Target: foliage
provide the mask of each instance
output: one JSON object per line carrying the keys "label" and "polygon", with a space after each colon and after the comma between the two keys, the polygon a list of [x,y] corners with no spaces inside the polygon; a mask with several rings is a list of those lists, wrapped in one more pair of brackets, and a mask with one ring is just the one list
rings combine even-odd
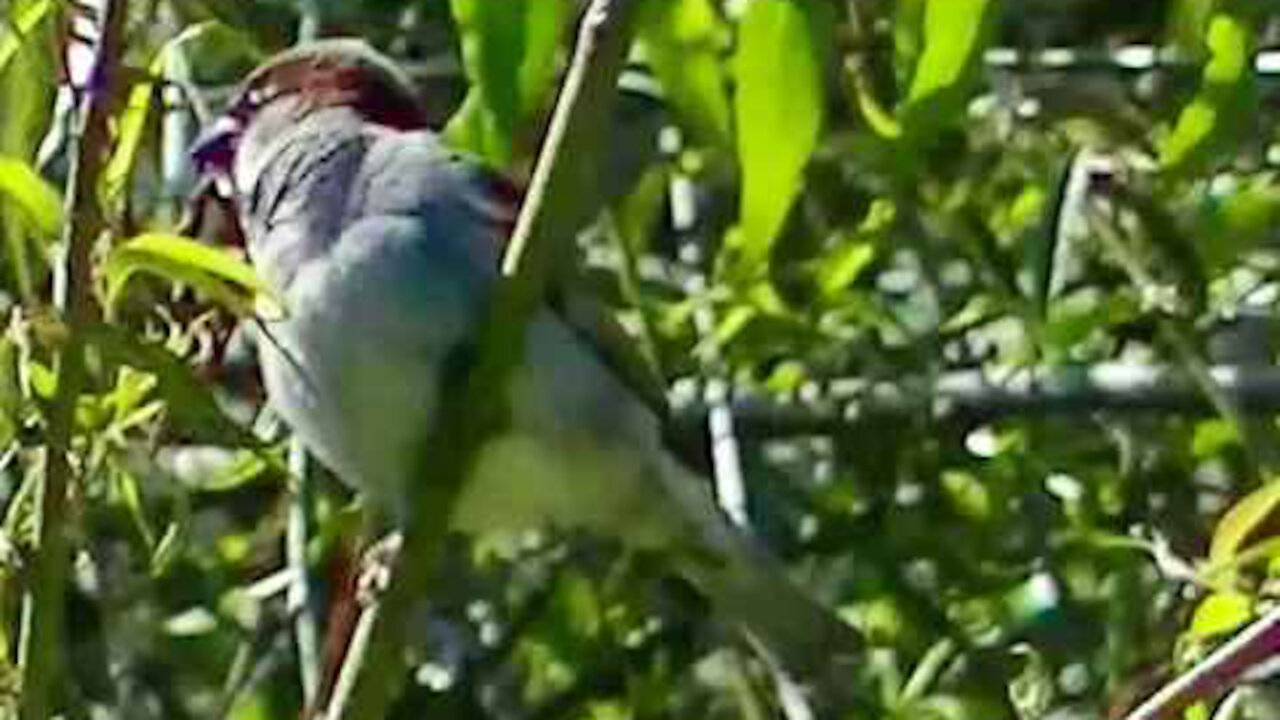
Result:
{"label": "foliage", "polygon": [[[1268,608],[1277,569],[1277,398],[1265,382],[1223,387],[1223,365],[1272,377],[1280,191],[1274,167],[1274,67],[1255,61],[1280,26],[1280,13],[1252,0],[1173,0],[1166,3],[1000,0],[646,0],[596,196],[582,198],[581,267],[682,399],[714,378],[759,401],[733,404],[754,529],[806,586],[871,639],[862,691],[887,717],[969,719],[1119,714]],[[351,611],[359,500],[325,475],[286,461],[286,433],[261,407],[252,354],[253,315],[278,312],[236,250],[182,238],[178,221],[194,180],[185,148],[243,71],[310,28],[365,37],[404,60],[449,141],[519,178],[529,173],[582,5],[568,0],[129,2],[105,146],[87,148],[97,165],[88,277],[65,272],[80,162],[75,121],[98,81],[73,61],[95,16],[70,3],[18,0],[0,7],[0,290],[6,312],[0,351],[0,716],[12,714],[32,682],[28,649],[43,530],[54,523],[71,543],[70,569],[54,596],[66,610],[66,675],[53,682],[69,718],[297,718],[329,660],[321,636]],[[459,541],[411,649],[416,675],[395,716],[516,718],[765,717],[779,710],[765,664],[721,630],[689,590],[666,576],[661,559],[627,555],[602,540],[549,531],[516,546]],[[63,505],[50,517],[45,478],[64,456],[71,481]],[[706,413],[680,404],[676,428],[696,439]],[[61,301],[69,291],[87,301],[84,318]]]}

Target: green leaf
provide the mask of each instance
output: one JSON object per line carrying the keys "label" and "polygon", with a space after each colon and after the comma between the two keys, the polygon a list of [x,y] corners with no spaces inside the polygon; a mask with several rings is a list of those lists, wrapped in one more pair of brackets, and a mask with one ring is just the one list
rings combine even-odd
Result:
{"label": "green leaf", "polygon": [[1235,265],[1243,255],[1267,240],[1280,221],[1280,185],[1267,175],[1254,178],[1241,178],[1239,186],[1224,196],[1209,194],[1201,204],[1201,212],[1194,235],[1202,239],[1201,254],[1207,264],[1214,270],[1224,270]]}
{"label": "green leaf", "polygon": [[880,137],[887,140],[898,140],[904,132],[896,117],[883,106],[876,96],[864,70],[857,68],[852,70],[855,98],[863,118],[871,129]]}
{"label": "green leaf", "polygon": [[128,240],[112,250],[106,262],[107,306],[114,307],[129,279],[137,272],[147,272],[190,285],[239,315],[248,316],[254,313],[255,302],[268,302],[269,314],[276,315],[283,309],[268,287],[256,274],[251,265],[227,251],[182,236],[161,234],[144,234]]}
{"label": "green leaf", "polygon": [[818,281],[819,289],[826,298],[833,299],[839,295],[860,276],[875,258],[875,246],[869,242],[847,239],[839,243],[835,251],[823,261],[819,271]]}
{"label": "green leaf", "polygon": [[876,238],[881,237],[891,227],[898,217],[896,204],[887,200],[877,200],[872,204],[852,235],[837,238],[834,250],[821,260],[818,268],[816,281],[822,297],[830,301],[839,299],[848,287],[853,284],[876,257],[875,244]]}
{"label": "green leaf", "polygon": [[1074,197],[1088,192],[1088,184],[1084,182],[1071,183],[1076,174],[1076,163],[1079,153],[1073,153],[1059,168],[1052,197],[1044,204],[1047,211],[1038,232],[1027,243],[1024,268],[1030,271],[1033,297],[1037,314],[1042,319],[1047,319],[1050,299],[1056,289],[1057,281],[1055,274],[1061,243],[1061,234],[1065,228],[1064,211],[1068,208],[1080,208],[1084,198]]}
{"label": "green leaf", "polygon": [[520,153],[519,133],[541,108],[554,79],[557,54],[570,7],[564,0],[509,0],[499,3],[476,0],[451,0],[450,7],[460,33],[464,69],[471,87],[463,106],[450,121],[445,133],[450,141],[501,167],[509,166]]}
{"label": "green leaf", "polygon": [[1253,29],[1245,13],[1219,12],[1210,19],[1205,42],[1211,57],[1203,69],[1201,85],[1197,94],[1181,113],[1173,130],[1160,145],[1160,161],[1162,168],[1171,173],[1194,172],[1216,157],[1223,144],[1236,139],[1237,132],[1256,107],[1257,101],[1254,76],[1252,71]]}
{"label": "green leaf", "polygon": [[524,47],[517,75],[520,105],[518,118],[526,122],[532,114],[537,113],[548,100],[556,75],[557,61],[568,21],[571,17],[572,6],[562,0],[523,0],[527,4],[524,23]]}
{"label": "green leaf", "polygon": [[41,235],[48,239],[56,238],[60,232],[63,224],[62,200],[59,192],[47,182],[28,164],[15,158],[0,156],[0,194],[12,201],[31,221]]}
{"label": "green leaf", "polygon": [[121,202],[133,178],[133,171],[136,166],[152,110],[160,96],[158,83],[167,78],[169,66],[175,53],[181,53],[187,46],[211,37],[221,38],[238,37],[237,33],[217,22],[205,22],[189,27],[165,44],[147,64],[147,76],[137,81],[129,92],[119,119],[119,137],[115,144],[115,149],[102,173],[102,189],[110,201]]}
{"label": "green leaf", "polygon": [[894,3],[893,16],[893,37],[894,55],[893,60],[898,82],[905,86],[910,79],[912,71],[916,66],[923,51],[923,35],[925,14],[929,0],[898,0]]}
{"label": "green leaf", "polygon": [[826,102],[825,72],[831,44],[833,20],[829,6],[820,0],[797,0],[786,2],[767,0],[750,3],[741,21],[735,64],[737,83],[734,108],[738,134],[738,156],[742,168],[741,233],[736,234],[748,272],[767,261],[776,238],[802,186],[804,169],[817,144]]}
{"label": "green leaf", "polygon": [[1228,562],[1243,548],[1274,514],[1280,504],[1280,481],[1270,480],[1260,488],[1250,493],[1235,504],[1223,517],[1216,527],[1211,543],[1209,555],[1210,565],[1215,566]]}
{"label": "green leaf", "polygon": [[196,442],[239,448],[261,448],[263,442],[224,414],[206,383],[201,380],[190,367],[161,343],[140,339],[121,327],[108,323],[94,323],[85,327],[86,341],[99,352],[103,360],[113,366],[126,366],[156,376],[156,391],[165,402],[167,411],[182,434]]}
{"label": "green leaf", "polygon": [[1193,457],[1202,460],[1218,454],[1228,447],[1238,447],[1241,443],[1240,434],[1235,422],[1221,418],[1213,418],[1197,423],[1193,435],[1191,451]]}
{"label": "green leaf", "polygon": [[55,3],[50,0],[39,0],[28,4],[25,8],[20,8],[12,24],[10,31],[0,38],[0,74],[8,68],[10,62],[15,58],[25,39],[40,23],[50,16],[55,7]]}
{"label": "green leaf", "polygon": [[924,46],[915,69],[906,101],[901,110],[902,126],[914,143],[931,136],[940,129],[958,121],[964,112],[974,71],[980,64],[990,33],[993,18],[1000,4],[991,0],[927,0],[923,17],[923,36]]}
{"label": "green leaf", "polygon": [[692,131],[695,138],[709,145],[726,146],[730,139],[730,111],[725,73],[720,58],[726,30],[710,0],[647,0],[642,9],[638,31],[638,39],[645,58],[675,110]]}
{"label": "green leaf", "polygon": [[1252,618],[1252,600],[1246,594],[1235,592],[1218,592],[1208,596],[1195,609],[1189,630],[1191,637],[1199,639],[1208,638],[1233,631],[1245,624]]}
{"label": "green leaf", "polygon": [[[0,154],[30,162],[43,139],[48,135],[58,77],[57,59],[61,53],[59,37],[64,4],[47,0],[13,0],[7,4],[6,23],[0,25],[0,106],[4,120],[0,124]],[[27,301],[33,300],[47,268],[35,243],[29,220],[20,212],[7,207],[0,207],[0,235],[3,239],[7,267],[21,297]]]}
{"label": "green leaf", "polygon": [[22,420],[21,414],[24,401],[22,394],[19,347],[11,338],[6,336],[0,339],[0,452],[7,448],[16,436]]}
{"label": "green leaf", "polygon": [[[158,95],[156,82],[148,79],[136,82],[128,93],[125,105],[119,117],[119,135],[113,152],[104,169],[101,179],[104,197],[117,207],[122,203],[132,178],[152,108]],[[164,52],[159,52],[149,65],[149,73],[158,79],[164,74]]]}

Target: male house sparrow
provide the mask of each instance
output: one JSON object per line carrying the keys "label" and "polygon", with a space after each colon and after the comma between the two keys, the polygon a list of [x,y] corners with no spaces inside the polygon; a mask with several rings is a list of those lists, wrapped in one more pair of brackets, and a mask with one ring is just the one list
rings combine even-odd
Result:
{"label": "male house sparrow", "polygon": [[[256,69],[193,152],[202,169],[228,187],[253,265],[285,305],[284,317],[267,321],[271,339],[260,343],[260,360],[269,401],[311,452],[343,479],[391,511],[404,506],[408,483],[432,481],[415,472],[415,452],[430,436],[444,392],[457,391],[459,368],[476,341],[518,198],[490,172],[446,147],[426,127],[411,86],[394,64],[358,40],[327,40],[285,51]],[[789,582],[775,560],[726,521],[709,492],[708,484],[663,447],[661,394],[640,393],[599,345],[601,311],[587,297],[564,294],[564,302],[546,305],[527,326],[524,363],[508,379],[509,423],[482,447],[454,510],[454,528],[470,533],[544,526],[579,527],[620,538],[634,548],[664,551],[722,613],[756,637],[790,670],[807,674],[858,648],[857,634]]]}

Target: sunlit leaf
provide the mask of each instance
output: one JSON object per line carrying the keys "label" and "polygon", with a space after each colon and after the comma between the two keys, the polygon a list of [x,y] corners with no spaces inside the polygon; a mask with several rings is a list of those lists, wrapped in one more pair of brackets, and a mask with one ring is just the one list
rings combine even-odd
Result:
{"label": "sunlit leaf", "polygon": [[980,63],[989,38],[992,20],[1001,4],[992,0],[927,0],[923,17],[923,49],[920,54],[905,103],[901,110],[902,123],[906,132],[918,141],[935,133],[937,129],[957,122],[965,108],[974,71]]}
{"label": "sunlit leaf", "polygon": [[823,119],[826,100],[825,73],[832,40],[832,18],[829,6],[819,0],[799,0],[784,3],[767,0],[750,3],[741,22],[734,65],[737,79],[734,110],[738,136],[738,153],[742,171],[741,227],[740,240],[746,267],[756,267],[766,260],[803,184],[803,172],[816,145]]}
{"label": "sunlit leaf", "polygon": [[1275,513],[1280,504],[1280,482],[1271,480],[1239,501],[1225,514],[1216,527],[1211,544],[1209,556],[1210,564],[1215,565],[1228,561],[1237,554],[1252,537]]}
{"label": "sunlit leaf", "polygon": [[928,0],[897,0],[893,5],[893,31],[894,63],[896,78],[904,87],[908,87],[912,73],[918,62],[923,49],[924,21]]}
{"label": "sunlit leaf", "polygon": [[1191,450],[1194,457],[1204,459],[1220,453],[1226,448],[1240,445],[1241,440],[1235,422],[1217,417],[1197,423],[1193,437]]}
{"label": "sunlit leaf", "polygon": [[889,140],[895,140],[901,137],[903,132],[902,127],[898,120],[876,97],[871,86],[864,72],[860,70],[853,70],[854,90],[858,106],[863,118],[871,129],[880,137]]}
{"label": "sunlit leaf", "polygon": [[728,345],[737,337],[755,320],[759,317],[759,312],[754,306],[743,305],[731,309],[717,325],[713,334],[715,345],[721,347]]}
{"label": "sunlit leaf", "polygon": [[1190,171],[1211,160],[1222,143],[1233,140],[1240,125],[1251,115],[1257,100],[1252,69],[1253,31],[1244,13],[1219,12],[1209,21],[1206,42],[1210,57],[1203,70],[1201,86],[1195,98],[1183,110],[1171,134],[1160,144],[1160,164],[1170,172]]}
{"label": "sunlit leaf", "polygon": [[[6,5],[6,25],[0,27],[0,126],[0,154],[33,163],[37,149],[50,133],[50,124],[57,83],[58,28],[65,13],[65,4],[46,0],[13,0]],[[3,239],[6,265],[23,299],[32,300],[42,279],[43,259],[36,246],[36,232],[21,212],[0,204],[0,235]]]}
{"label": "sunlit leaf", "polygon": [[1060,167],[1054,183],[1054,191],[1044,204],[1045,214],[1039,230],[1027,243],[1024,266],[1032,279],[1032,295],[1038,314],[1041,318],[1047,318],[1050,298],[1057,289],[1058,284],[1055,272],[1063,233],[1066,228],[1066,211],[1083,207],[1082,195],[1088,191],[1087,181],[1072,182],[1075,177],[1086,178],[1078,174],[1076,154],[1065,160]]}
{"label": "sunlit leaf", "polygon": [[248,263],[226,251],[182,236],[159,234],[144,234],[128,240],[112,250],[106,261],[107,302],[110,307],[115,305],[130,278],[138,272],[145,272],[190,285],[240,315],[253,315],[256,301],[275,305],[270,314],[277,314],[278,304],[269,289]]}
{"label": "sunlit leaf", "polygon": [[160,97],[159,84],[165,80],[175,54],[185,52],[190,45],[214,46],[218,43],[226,44],[238,40],[244,41],[241,35],[220,23],[211,21],[190,26],[162,46],[148,65],[148,75],[139,78],[128,93],[124,108],[120,114],[118,136],[114,151],[103,171],[102,180],[105,196],[112,201],[119,202],[130,185],[153,111]]}
{"label": "sunlit leaf", "polygon": [[39,0],[29,4],[18,12],[14,19],[12,28],[0,37],[0,74],[8,68],[9,64],[16,56],[25,38],[43,21],[50,16],[56,5],[52,0]]}
{"label": "sunlit leaf", "polygon": [[2,337],[0,341],[0,451],[8,447],[10,442],[15,438],[21,421],[21,412],[23,401],[20,377],[20,359],[18,347],[9,337]]}
{"label": "sunlit leaf", "polygon": [[1208,265],[1215,270],[1231,267],[1246,253],[1254,249],[1269,238],[1276,227],[1280,225],[1280,186],[1268,175],[1255,178],[1240,178],[1240,185],[1225,195],[1207,195],[1201,206],[1200,220],[1195,230],[1196,237],[1202,238],[1201,253]]}
{"label": "sunlit leaf", "polygon": [[1230,632],[1242,626],[1252,618],[1252,600],[1246,594],[1234,592],[1220,592],[1209,595],[1196,607],[1189,630],[1192,637],[1199,638],[1207,638]]}
{"label": "sunlit leaf", "polygon": [[730,137],[730,110],[726,79],[721,57],[725,28],[710,0],[649,0],[643,5],[638,35],[646,59],[675,109],[692,130],[696,139],[708,144],[727,145]]}
{"label": "sunlit leaf", "polygon": [[987,520],[993,512],[991,494],[988,488],[973,474],[960,471],[947,471],[941,475],[941,485],[959,514],[974,521]]}
{"label": "sunlit leaf", "polygon": [[855,281],[875,258],[875,247],[869,242],[850,239],[840,243],[836,249],[823,263],[820,268],[818,282],[820,291],[828,298],[834,298]]}
{"label": "sunlit leaf", "polygon": [[[105,198],[118,203],[122,200],[132,178],[152,109],[158,94],[156,82],[151,80],[139,80],[129,92],[119,120],[119,134],[114,151],[102,173],[101,181]],[[163,52],[149,64],[149,71],[158,78],[163,72]]]}
{"label": "sunlit leaf", "polygon": [[48,239],[55,238],[61,230],[63,222],[62,198],[59,192],[26,163],[14,158],[0,157],[0,195],[14,203],[34,224],[41,235]]}
{"label": "sunlit leaf", "polygon": [[498,166],[508,166],[518,154],[523,126],[543,104],[554,78],[555,63],[570,5],[562,0],[510,0],[500,3],[477,0],[451,0],[450,7],[460,33],[464,69],[471,87],[463,106],[450,121],[445,133],[449,140]]}
{"label": "sunlit leaf", "polygon": [[528,3],[524,28],[524,46],[517,74],[517,87],[519,91],[519,118],[525,119],[547,101],[557,71],[557,63],[567,24],[571,18],[572,5],[564,0],[523,0]]}

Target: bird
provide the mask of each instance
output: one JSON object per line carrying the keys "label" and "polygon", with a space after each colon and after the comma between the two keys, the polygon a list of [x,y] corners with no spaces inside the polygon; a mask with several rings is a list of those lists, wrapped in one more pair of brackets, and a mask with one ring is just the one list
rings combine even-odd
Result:
{"label": "bird", "polygon": [[[521,197],[514,184],[474,158],[446,146],[428,125],[411,81],[396,63],[359,38],[334,38],[298,45],[269,58],[246,77],[221,115],[207,126],[191,152],[200,173],[213,181],[233,209],[251,263],[284,310],[262,320],[269,340],[259,342],[259,361],[268,402],[315,458],[399,522],[414,483],[423,483],[419,451],[437,427],[446,395],[459,390],[474,353]],[[663,554],[730,624],[738,626],[783,667],[800,678],[820,674],[836,658],[859,652],[864,643],[856,630],[805,592],[758,540],[733,525],[719,509],[706,477],[669,447],[662,387],[637,369],[601,301],[565,283],[554,288],[523,329],[523,358],[502,389],[509,417],[481,447],[453,508],[451,529],[474,536],[549,527],[577,529],[618,539],[627,547]]]}

